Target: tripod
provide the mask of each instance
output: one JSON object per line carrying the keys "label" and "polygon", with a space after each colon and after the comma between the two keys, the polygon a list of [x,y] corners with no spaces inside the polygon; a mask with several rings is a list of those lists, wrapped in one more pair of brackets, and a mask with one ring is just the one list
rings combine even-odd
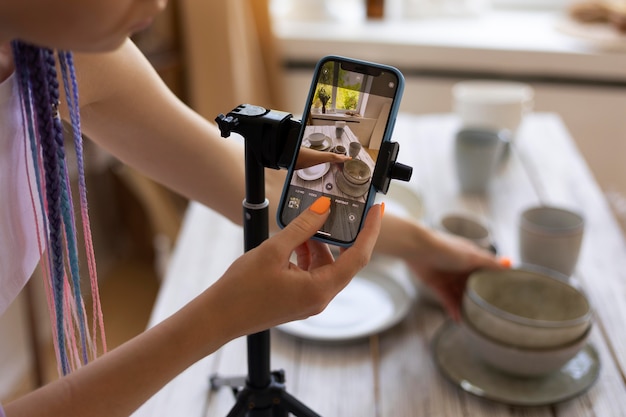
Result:
{"label": "tripod", "polygon": [[[268,217],[269,213],[269,203],[265,196],[264,168],[287,169],[293,162],[298,142],[297,138],[302,126],[301,122],[293,120],[290,114],[247,104],[241,104],[226,115],[221,114],[216,118],[222,137],[229,137],[232,132],[241,134],[245,140],[245,170],[246,194],[243,204],[244,232],[244,248],[246,252],[260,245],[269,235]],[[236,403],[226,417],[286,417],[290,413],[298,417],[321,417],[286,391],[284,370],[270,371],[270,334],[268,330],[247,336],[248,376],[227,378],[212,374],[210,379],[211,389],[216,390],[222,387],[230,387],[236,397]],[[398,151],[398,143],[386,142],[381,148],[371,183],[378,191],[386,193],[391,178],[408,181],[413,169],[395,162]]]}

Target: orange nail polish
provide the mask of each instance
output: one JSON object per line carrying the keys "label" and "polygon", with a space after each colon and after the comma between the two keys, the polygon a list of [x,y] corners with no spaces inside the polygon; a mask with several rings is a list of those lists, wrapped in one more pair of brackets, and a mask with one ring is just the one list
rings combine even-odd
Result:
{"label": "orange nail polish", "polygon": [[383,202],[381,202],[381,217],[385,216],[384,215],[385,209],[385,203]]}
{"label": "orange nail polish", "polygon": [[499,259],[499,263],[503,266],[507,268],[510,268],[512,265],[511,259],[507,257],[503,257]]}
{"label": "orange nail polish", "polygon": [[331,202],[330,198],[325,196],[322,196],[317,199],[308,209],[320,215],[325,213],[329,210]]}

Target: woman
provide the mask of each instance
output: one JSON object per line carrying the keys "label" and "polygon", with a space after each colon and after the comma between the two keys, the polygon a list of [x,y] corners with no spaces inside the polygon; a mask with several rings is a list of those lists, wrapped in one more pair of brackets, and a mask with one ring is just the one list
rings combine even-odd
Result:
{"label": "woman", "polygon": [[[0,185],[14,194],[0,200],[0,212],[10,214],[0,225],[0,234],[21,224],[19,243],[0,235],[0,311],[11,301],[43,253],[43,262],[49,266],[57,318],[56,333],[64,377],[5,406],[6,416],[126,416],[187,367],[234,338],[319,313],[368,261],[373,250],[403,258],[420,278],[436,290],[453,317],[458,317],[460,299],[468,273],[480,267],[501,268],[493,257],[460,240],[436,234],[408,220],[386,215],[380,236],[383,208],[378,204],[371,209],[356,243],[334,260],[327,246],[309,239],[323,223],[329,212],[329,199],[321,198],[306,212],[254,250],[247,252],[212,286],[170,318],[110,352],[70,373],[73,363],[82,364],[81,352],[64,352],[67,316],[60,313],[68,308],[62,280],[73,271],[65,271],[63,255],[55,260],[55,243],[71,232],[72,222],[63,216],[73,211],[63,204],[64,189],[62,174],[64,155],[50,134],[51,155],[39,156],[46,151],[46,133],[54,132],[60,116],[118,158],[188,198],[202,202],[239,224],[241,199],[244,194],[244,167],[240,145],[221,139],[217,128],[186,107],[168,90],[136,47],[128,39],[129,34],[146,27],[165,6],[165,1],[141,0],[2,0],[0,6],[0,83],[2,119]],[[40,75],[49,81],[43,95],[34,72],[38,69],[50,70],[48,60],[55,59],[69,86],[57,96],[50,72]],[[268,200],[278,202],[285,174],[274,170],[266,176]],[[39,112],[50,113],[48,124],[31,123]],[[81,101],[76,100],[72,79],[74,62]],[[42,203],[33,203],[32,190],[40,190]],[[298,266],[288,262],[293,250],[298,254]],[[73,55],[62,53],[57,55],[41,47],[77,53]],[[58,199],[61,213],[49,214]],[[44,64],[32,65],[32,57],[38,57]],[[49,244],[41,245],[36,237],[44,236]],[[74,310],[80,310],[80,299],[76,297]],[[58,183],[60,191],[51,190],[51,183]],[[76,252],[69,244],[64,253]],[[61,218],[61,226],[54,224],[54,218]],[[32,142],[36,152],[30,157]],[[220,181],[205,181],[218,176]],[[82,119],[76,119],[79,107]]]}

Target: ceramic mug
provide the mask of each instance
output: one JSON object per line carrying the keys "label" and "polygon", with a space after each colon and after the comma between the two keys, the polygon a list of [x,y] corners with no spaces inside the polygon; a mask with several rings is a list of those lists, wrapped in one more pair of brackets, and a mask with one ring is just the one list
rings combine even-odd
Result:
{"label": "ceramic mug", "polygon": [[362,148],[362,147],[361,143],[357,142],[351,142],[349,145],[349,156],[353,158],[356,158],[360,152]]}
{"label": "ceramic mug", "polygon": [[523,211],[520,217],[519,232],[520,260],[526,264],[535,265],[555,271],[566,277],[570,277],[574,270],[578,260],[584,233],[584,217],[578,212],[565,208],[544,205],[529,208]]}
{"label": "ceramic mug", "polygon": [[467,80],[455,84],[452,89],[454,111],[460,118],[462,127],[478,127],[498,130],[505,129],[510,131],[514,137],[525,115],[531,112],[533,107],[534,91],[530,85],[524,83],[494,80]]}
{"label": "ceramic mug", "polygon": [[346,122],[344,121],[336,121],[335,124],[335,135],[336,139],[340,139],[342,136],[344,132],[344,129],[346,125]]}
{"label": "ceramic mug", "polygon": [[495,254],[496,250],[489,228],[486,222],[479,218],[469,214],[454,213],[450,213],[441,217],[439,224],[439,228],[447,233],[455,235],[466,239],[478,246]]}
{"label": "ceramic mug", "polygon": [[509,140],[509,136],[508,131],[500,131],[482,128],[464,128],[457,132],[455,139],[455,165],[457,177],[461,191],[465,193],[483,193],[487,191],[489,183],[494,175],[497,164],[501,159],[506,145]]}

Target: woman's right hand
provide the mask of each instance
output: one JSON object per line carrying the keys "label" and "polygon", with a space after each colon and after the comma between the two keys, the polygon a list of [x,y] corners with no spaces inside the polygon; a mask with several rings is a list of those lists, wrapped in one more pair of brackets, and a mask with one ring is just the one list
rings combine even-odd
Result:
{"label": "woman's right hand", "polygon": [[[285,228],[254,249],[249,251],[235,261],[222,277],[208,290],[220,295],[217,300],[226,315],[229,324],[238,334],[233,337],[260,331],[286,322],[304,318],[320,313],[327,305],[369,261],[380,230],[382,211],[380,204],[370,209],[363,228],[352,246],[346,250],[335,260],[326,244],[310,239],[322,226],[329,214],[330,199],[322,196],[307,210],[295,219]],[[297,256],[297,265],[289,261],[294,250]]]}

